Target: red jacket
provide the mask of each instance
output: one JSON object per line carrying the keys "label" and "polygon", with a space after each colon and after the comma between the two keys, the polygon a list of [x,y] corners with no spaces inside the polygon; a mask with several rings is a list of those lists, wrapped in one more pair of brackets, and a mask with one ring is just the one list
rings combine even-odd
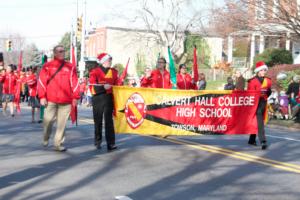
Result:
{"label": "red jacket", "polygon": [[[112,68],[106,69],[102,67],[96,67],[90,71],[90,88],[92,95],[100,94],[104,94],[104,93],[108,94],[112,93],[112,88],[108,90],[105,90],[103,85],[105,84],[116,85],[118,84],[118,72],[116,69]],[[99,86],[95,85],[93,84],[100,84]]]}
{"label": "red jacket", "polygon": [[16,86],[17,82],[17,75],[16,77],[12,71],[11,73],[7,73],[4,75],[0,76],[0,82],[4,83],[3,84],[3,88],[2,93],[5,94],[15,95]]}
{"label": "red jacket", "polygon": [[148,84],[148,80],[147,79],[145,76],[142,76],[140,81],[141,87],[150,87],[150,84]]}
{"label": "red jacket", "polygon": [[192,82],[192,78],[189,74],[185,74],[184,77],[182,74],[178,73],[177,76],[177,89],[185,89],[183,90],[195,89],[195,85]]}
{"label": "red jacket", "polygon": [[151,72],[151,76],[149,78],[145,78],[141,80],[141,86],[144,87],[161,88],[169,89],[173,87],[172,86],[170,79],[170,74],[168,71],[164,70],[163,74],[159,71],[161,70],[156,69]]}
{"label": "red jacket", "polygon": [[68,104],[72,103],[72,99],[80,99],[79,88],[79,84],[76,69],[70,62],[64,61],[65,63],[63,67],[48,84],[48,81],[50,78],[57,70],[61,65],[62,61],[55,59],[51,61],[46,63],[45,63],[39,75],[38,88],[38,94],[39,98],[46,98],[50,102],[64,104]]}
{"label": "red jacket", "polygon": [[37,95],[37,78],[35,74],[33,74],[29,75],[26,79],[26,82],[28,86],[29,90],[29,96],[34,97]]}
{"label": "red jacket", "polygon": [[248,90],[251,90],[260,91],[261,95],[261,99],[262,98],[265,100],[267,100],[269,95],[271,94],[271,87],[272,83],[270,78],[266,77],[264,77],[262,83],[257,76],[248,81]]}

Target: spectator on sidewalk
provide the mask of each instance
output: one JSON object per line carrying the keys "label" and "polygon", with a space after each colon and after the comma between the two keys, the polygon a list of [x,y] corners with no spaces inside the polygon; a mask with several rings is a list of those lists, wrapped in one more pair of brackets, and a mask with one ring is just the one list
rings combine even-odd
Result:
{"label": "spectator on sidewalk", "polygon": [[227,80],[227,84],[225,84],[224,89],[225,90],[234,90],[235,88],[234,82],[232,78],[233,77],[228,77]]}
{"label": "spectator on sidewalk", "polygon": [[239,70],[237,70],[235,74],[235,84],[236,82],[235,87],[236,90],[241,90],[242,92],[245,88],[245,79]]}
{"label": "spectator on sidewalk", "polygon": [[[300,79],[299,75],[295,75],[292,80],[288,87],[286,94],[288,95],[289,99],[289,111],[291,118],[292,116],[292,109],[296,104],[295,98],[299,92],[300,83]],[[295,114],[297,115],[293,117],[297,120],[300,120],[300,114]]]}
{"label": "spectator on sidewalk", "polygon": [[288,97],[285,92],[286,91],[281,91],[279,97],[280,110],[281,118],[283,119],[287,119],[285,120],[289,119],[288,111],[288,107],[289,103]]}
{"label": "spectator on sidewalk", "polygon": [[197,89],[200,90],[205,90],[206,88],[207,83],[206,82],[205,74],[204,73],[200,73],[199,76],[199,81],[197,83]]}

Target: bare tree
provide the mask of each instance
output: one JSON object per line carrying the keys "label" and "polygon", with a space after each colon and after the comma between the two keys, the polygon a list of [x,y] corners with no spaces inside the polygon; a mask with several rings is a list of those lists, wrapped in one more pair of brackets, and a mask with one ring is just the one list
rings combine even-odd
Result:
{"label": "bare tree", "polygon": [[8,34],[1,37],[1,42],[3,47],[5,47],[7,40],[10,40],[12,43],[12,47],[11,51],[7,51],[5,50],[7,49],[3,48],[4,57],[4,61],[6,65],[11,64],[15,64],[16,66],[19,62],[20,52],[23,51],[23,66],[36,65],[38,64],[39,55],[40,53],[35,44],[27,44],[26,41],[25,37],[24,37],[17,33],[10,33],[12,34]]}
{"label": "bare tree", "polygon": [[296,0],[231,0],[232,5],[236,6],[237,5],[242,5],[246,9],[244,14],[247,14],[247,23],[246,21],[247,26],[244,30],[246,29],[251,30],[258,30],[264,32],[273,32],[277,30],[278,32],[283,31],[283,32],[288,31],[295,34],[298,38],[300,35],[300,17],[299,6]]}
{"label": "bare tree", "polygon": [[245,3],[240,1],[232,0],[225,0],[224,2],[224,6],[220,7],[214,7],[211,9],[211,13],[209,19],[210,20],[209,27],[210,30],[223,37],[227,37],[230,33],[241,30],[248,30],[250,29],[249,18],[251,18],[251,13],[248,13],[248,9]]}
{"label": "bare tree", "polygon": [[[183,56],[183,42],[185,38],[185,33],[192,30],[194,31],[203,32],[205,23],[204,21],[207,16],[207,12],[204,11],[203,7],[197,9],[194,2],[190,0],[137,0],[140,4],[140,9],[137,10],[134,18],[129,20],[134,23],[141,24],[145,28],[145,32],[137,32],[137,40],[144,40],[149,41],[149,44],[154,42],[160,46],[161,51],[165,50],[169,45],[176,60]],[[206,0],[201,2],[205,4]]]}

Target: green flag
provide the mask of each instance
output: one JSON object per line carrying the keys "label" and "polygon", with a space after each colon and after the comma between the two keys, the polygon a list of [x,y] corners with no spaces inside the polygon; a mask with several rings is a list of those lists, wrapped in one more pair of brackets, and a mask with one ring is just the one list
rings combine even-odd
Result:
{"label": "green flag", "polygon": [[[40,118],[39,123],[41,123],[42,122],[44,117],[44,113],[45,107],[44,106],[40,106]],[[47,61],[47,56],[46,55],[42,55],[42,68],[43,66]]]}
{"label": "green flag", "polygon": [[170,47],[168,47],[169,64],[170,72],[170,76],[172,85],[172,89],[176,89],[176,74],[175,65],[172,54],[171,53]]}

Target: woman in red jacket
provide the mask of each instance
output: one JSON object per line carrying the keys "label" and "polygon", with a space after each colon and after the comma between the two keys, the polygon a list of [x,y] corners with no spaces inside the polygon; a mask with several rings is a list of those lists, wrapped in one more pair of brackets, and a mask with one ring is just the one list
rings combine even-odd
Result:
{"label": "woman in red jacket", "polygon": [[177,76],[177,89],[181,89],[185,90],[194,89],[195,87],[195,85],[194,85],[192,77],[187,73],[186,66],[185,64],[180,64],[179,66],[179,70]]}
{"label": "woman in red jacket", "polygon": [[39,105],[39,100],[37,96],[37,77],[35,73],[36,72],[36,68],[30,68],[28,72],[28,76],[26,78],[26,82],[28,86],[29,90],[29,103],[32,108],[32,123],[36,122],[35,121],[35,108],[37,109],[37,113],[39,113],[40,103]]}
{"label": "woman in red jacket", "polygon": [[15,92],[17,81],[17,77],[14,75],[12,67],[14,66],[10,65],[6,67],[6,72],[2,72],[4,73],[0,75],[0,82],[4,83],[3,84],[3,94],[2,98],[3,106],[3,113],[5,116],[6,112],[7,105],[9,105],[11,116],[14,117],[14,103],[13,103],[15,96]]}
{"label": "woman in red jacket", "polygon": [[[249,80],[248,83],[248,90],[252,90],[259,91],[260,93],[260,97],[256,113],[258,130],[258,136],[263,150],[267,148],[267,144],[264,127],[264,117],[266,113],[267,101],[269,95],[270,97],[271,91],[271,79],[265,76],[268,69],[267,65],[262,61],[260,61],[256,63],[256,68],[254,71],[256,74],[256,76]],[[249,138],[248,144],[252,145],[256,145],[256,134],[251,134]]]}

